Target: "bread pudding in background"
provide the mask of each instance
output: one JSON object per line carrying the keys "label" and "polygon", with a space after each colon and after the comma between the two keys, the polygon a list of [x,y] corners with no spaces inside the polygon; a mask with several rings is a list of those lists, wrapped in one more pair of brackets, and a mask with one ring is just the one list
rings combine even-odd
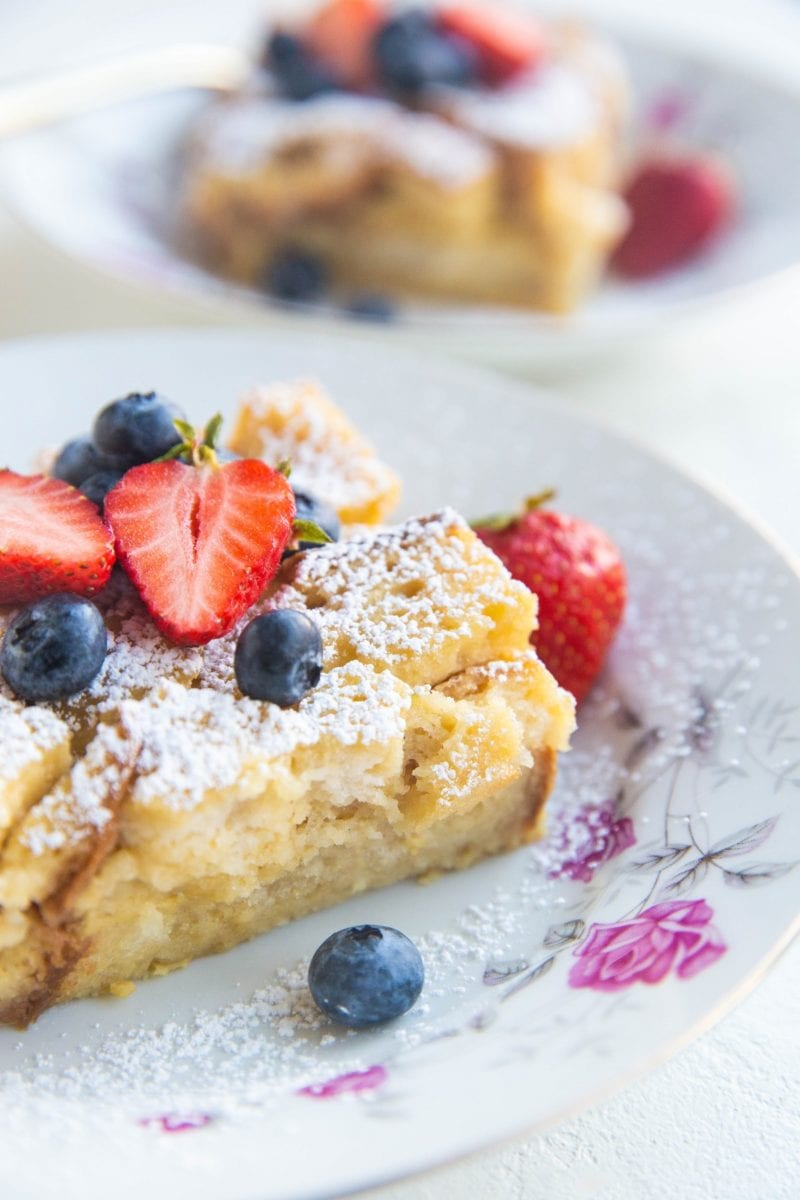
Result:
{"label": "bread pudding in background", "polygon": [[[261,61],[241,93],[211,104],[191,131],[186,158],[184,209],[197,253],[217,272],[290,299],[313,300],[322,279],[343,294],[374,293],[520,306],[560,313],[571,311],[593,286],[626,227],[626,208],[617,191],[628,92],[619,58],[600,36],[572,25],[544,25],[527,13],[514,13],[499,5],[441,4],[423,8],[371,0],[328,0],[304,22],[274,27]],[[287,253],[318,265],[307,278],[283,264]]]}
{"label": "bread pudding in background", "polygon": [[[188,480],[208,469],[236,475],[243,460],[213,459],[195,442],[196,463],[161,462],[127,468],[104,500],[122,563],[92,599],[107,629],[108,647],[102,666],[87,686],[56,701],[28,703],[3,682],[0,701],[0,1020],[23,1027],[50,1005],[81,996],[128,993],[132,980],[157,975],[369,888],[466,865],[540,836],[544,804],[574,723],[574,703],[539,660],[528,642],[536,621],[536,599],[453,511],[445,510],[388,528],[380,527],[397,495],[398,480],[318,388],[304,384],[257,389],[244,399],[232,436],[239,450],[292,457],[309,488],[317,465],[340,518],[362,526],[344,540],[286,556],[261,596],[220,636],[178,645],[152,603],[157,590],[142,590],[136,559],[115,524],[123,492],[138,496],[145,478]],[[317,629],[323,654],[316,684],[286,707],[242,694],[236,659],[243,629],[277,611],[297,614]],[[80,438],[56,458],[54,472],[75,474],[78,457],[97,468],[98,448]],[[19,609],[0,608],[5,647]],[[10,527],[11,500],[0,496],[0,529]],[[203,496],[190,520],[204,526]],[[64,482],[65,498],[88,505]],[[6,487],[29,486],[26,477],[12,477]],[[155,397],[134,397],[153,408]]]}

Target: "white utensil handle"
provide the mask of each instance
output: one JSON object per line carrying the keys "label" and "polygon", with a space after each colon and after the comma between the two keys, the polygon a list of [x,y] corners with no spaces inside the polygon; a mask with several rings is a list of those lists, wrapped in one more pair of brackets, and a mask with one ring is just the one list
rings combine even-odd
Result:
{"label": "white utensil handle", "polygon": [[0,138],[12,137],[84,113],[145,94],[188,87],[228,90],[242,82],[247,70],[247,61],[242,53],[234,47],[198,44],[167,47],[20,84],[12,84],[0,89]]}

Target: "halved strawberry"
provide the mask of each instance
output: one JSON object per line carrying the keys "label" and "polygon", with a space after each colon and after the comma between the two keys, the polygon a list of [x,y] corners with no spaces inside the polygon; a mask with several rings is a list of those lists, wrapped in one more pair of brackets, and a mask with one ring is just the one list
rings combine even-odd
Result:
{"label": "halved strawberry", "polygon": [[346,85],[355,89],[369,85],[372,70],[370,47],[375,34],[386,18],[387,5],[382,0],[329,0],[312,15],[303,32],[303,40],[308,49]]}
{"label": "halved strawberry", "polygon": [[158,627],[170,640],[183,645],[200,645],[226,634],[259,596],[276,571],[292,532],[295,509],[293,492],[284,476],[258,460],[238,460],[220,465],[208,444],[196,438],[187,448],[193,452],[193,462],[160,461],[131,469],[107,496],[104,510],[116,537],[117,553]]}
{"label": "halved strawberry", "polygon": [[115,561],[113,538],[94,504],[69,484],[40,475],[25,476],[6,469],[0,471],[0,604],[23,603],[56,592],[72,592],[87,596],[98,592],[107,582]]}
{"label": "halved strawberry", "polygon": [[477,53],[481,78],[488,84],[500,85],[540,61],[546,49],[546,38],[544,27],[530,14],[492,5],[465,2],[446,4],[437,12],[437,24],[446,32],[457,35],[473,46]]}

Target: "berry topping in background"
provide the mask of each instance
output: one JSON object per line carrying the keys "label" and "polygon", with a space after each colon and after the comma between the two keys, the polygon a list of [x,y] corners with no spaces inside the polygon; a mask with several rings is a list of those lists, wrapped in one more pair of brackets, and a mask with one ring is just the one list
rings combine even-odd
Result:
{"label": "berry topping in background", "polygon": [[55,592],[73,592],[88,596],[98,592],[107,582],[115,560],[113,537],[89,500],[64,481],[39,475],[25,476],[3,469],[0,473],[0,604],[22,603]]}
{"label": "berry topping in background", "polygon": [[451,3],[438,10],[436,18],[438,26],[448,34],[455,35],[474,48],[477,58],[478,75],[482,82],[497,86],[534,67],[541,59],[545,51],[546,39],[543,27],[532,15],[515,11],[496,4]]}
{"label": "berry topping in background", "polygon": [[[168,452],[169,459],[132,468],[106,497],[105,512],[116,539],[118,555],[159,629],[178,644],[199,645],[224,635],[251,606],[274,575],[292,531],[295,512],[294,496],[286,478],[263,462],[246,458],[220,464],[214,447],[222,419],[216,417],[200,435],[182,421],[176,425],[185,439]],[[180,456],[189,456],[190,462],[177,461]]]}
{"label": "berry topping in background", "polygon": [[358,90],[368,86],[372,76],[371,45],[374,34],[385,19],[386,4],[378,0],[328,0],[310,19],[304,31],[304,41],[309,50],[347,87]]}
{"label": "berry topping in background", "polygon": [[562,687],[571,692],[579,702],[586,695],[600,670],[623,615],[627,592],[625,571],[618,549],[604,532],[586,521],[539,506],[553,496],[550,492],[531,500],[522,515],[509,518],[491,518],[474,524],[475,531],[484,543],[497,554],[512,574],[539,597],[538,628],[530,637],[541,659]]}
{"label": "berry topping in background", "polygon": [[452,38],[439,29],[434,12],[418,8],[408,8],[385,22],[375,35],[372,47],[375,65],[379,80],[389,92],[412,97],[429,86],[438,85],[464,86],[476,81],[477,56],[471,45],[459,38]]}
{"label": "berry topping in background", "polygon": [[319,683],[322,669],[323,651],[320,633],[315,623],[303,612],[287,609],[277,609],[255,618],[242,631],[236,646],[234,668],[240,690],[249,697],[274,703],[283,708],[296,704]]}
{"label": "berry topping in background", "polygon": [[296,303],[311,303],[321,299],[327,288],[327,273],[324,263],[314,256],[300,251],[288,249],[276,254],[269,265],[264,282],[267,291],[280,300]]}
{"label": "berry topping in background", "polygon": [[107,634],[100,611],[87,599],[68,593],[59,593],[44,597],[23,608],[10,623],[0,649],[0,670],[7,683],[18,696],[30,702],[61,700],[81,691],[91,683],[102,667],[107,651]]}
{"label": "berry topping in background", "polygon": [[630,180],[624,193],[630,214],[630,227],[613,255],[612,264],[617,273],[629,278],[645,278],[682,264],[701,250],[729,224],[735,207],[735,190],[732,175],[724,163],[709,154],[675,154],[643,161]]}
{"label": "berry topping in background", "polygon": [[390,926],[362,925],[338,931],[326,939],[313,955],[308,972],[308,983],[314,1001],[325,1014],[338,1023],[353,1028],[369,1027],[400,1016],[409,1010],[419,997],[424,981],[424,967],[420,953],[408,937]]}
{"label": "berry topping in background", "polygon": [[175,425],[176,419],[182,419],[183,415],[179,408],[151,393],[144,394],[133,393],[109,404],[101,410],[94,422],[92,440],[96,449],[101,455],[114,460],[117,466],[133,466],[148,462],[165,454],[182,440]]}
{"label": "berry topping in background", "polygon": [[282,31],[276,31],[268,40],[264,55],[263,63],[271,72],[279,91],[285,98],[296,101],[304,101],[324,93],[340,90],[340,83],[328,67],[313,56],[298,36]]}

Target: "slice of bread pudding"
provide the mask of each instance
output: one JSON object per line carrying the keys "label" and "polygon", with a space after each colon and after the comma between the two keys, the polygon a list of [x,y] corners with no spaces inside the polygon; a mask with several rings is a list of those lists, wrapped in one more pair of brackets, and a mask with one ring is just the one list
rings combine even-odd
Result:
{"label": "slice of bread pudding", "polygon": [[[505,305],[565,314],[575,308],[594,285],[627,225],[627,211],[617,189],[629,97],[623,63],[602,36],[572,23],[541,23],[528,13],[510,17],[501,4],[377,4],[364,6],[375,26],[319,41],[318,24],[346,17],[347,0],[325,0],[309,23],[276,24],[250,77],[239,91],[205,107],[187,139],[183,192],[187,248],[216,272],[291,301],[316,302],[326,281],[341,298],[361,292]],[[285,279],[285,260],[299,254],[314,265],[309,286],[294,271]],[[357,44],[362,48],[355,80],[338,59]],[[452,74],[454,55],[464,69]]]}
{"label": "slice of bread pudding", "polygon": [[251,614],[282,606],[310,613],[323,635],[324,667],[320,683],[292,709],[243,697],[237,687],[232,660],[239,628],[203,647],[172,646],[156,631],[129,582],[119,577],[97,599],[109,628],[110,650],[98,679],[79,696],[46,708],[0,695],[0,1021],[24,1027],[48,1006],[77,997],[124,992],[127,981],[157,974],[363,891],[427,873],[458,868],[529,841],[541,832],[543,807],[574,723],[572,701],[537,659],[527,640],[536,620],[536,600],[451,510],[290,557]]}

